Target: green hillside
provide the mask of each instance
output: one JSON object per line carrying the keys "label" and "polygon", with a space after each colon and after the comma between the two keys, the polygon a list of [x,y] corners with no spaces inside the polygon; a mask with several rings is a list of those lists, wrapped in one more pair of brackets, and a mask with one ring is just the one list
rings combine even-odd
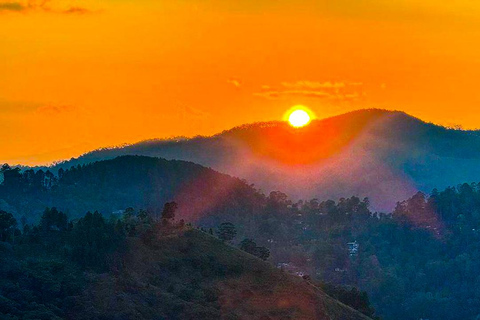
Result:
{"label": "green hillside", "polygon": [[[23,232],[15,228],[15,220],[11,214],[0,210],[0,319],[18,320],[105,319],[162,319],[166,320],[249,319],[270,320],[279,319],[369,319],[358,312],[328,296],[308,279],[293,276],[275,268],[270,264],[217,238],[213,234],[198,230],[180,220],[175,222],[166,204],[161,220],[156,220],[143,211],[136,215],[128,211],[119,219],[105,219],[99,212],[89,213],[77,220],[68,221],[66,214],[54,208],[45,210],[38,225],[25,227]],[[374,314],[367,297],[338,287],[331,292],[341,300],[365,314]],[[226,240],[225,233],[218,232],[219,237]]]}
{"label": "green hillside", "polygon": [[321,290],[302,278],[291,276],[273,267],[268,263],[224,243],[212,236],[197,230],[189,230],[175,232],[160,236],[156,235],[147,241],[131,237],[127,241],[127,252],[122,261],[122,268],[113,272],[95,275],[91,280],[91,284],[82,296],[80,305],[87,308],[74,316],[79,319],[90,319],[94,316],[99,319],[295,319],[369,319],[358,312],[329,297]]}

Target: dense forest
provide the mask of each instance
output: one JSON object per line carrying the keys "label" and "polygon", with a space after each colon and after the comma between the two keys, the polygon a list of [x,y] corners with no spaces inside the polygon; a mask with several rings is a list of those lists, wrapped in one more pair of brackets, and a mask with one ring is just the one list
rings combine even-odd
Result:
{"label": "dense forest", "polygon": [[[477,272],[480,266],[480,186],[474,183],[433,191],[428,195],[418,192],[408,199],[400,201],[392,213],[371,212],[368,199],[344,198],[337,201],[312,199],[303,201],[293,201],[284,193],[277,191],[265,195],[247,183],[186,162],[174,162],[142,157],[122,157],[116,159],[70,169],[55,175],[43,172],[44,178],[34,183],[37,172],[22,171],[3,166],[4,180],[0,190],[1,210],[14,214],[18,221],[15,230],[2,231],[2,239],[17,243],[35,230],[30,224],[38,224],[46,206],[58,206],[60,211],[69,211],[71,219],[77,219],[98,206],[109,217],[106,221],[116,221],[128,213],[132,216],[148,216],[158,220],[161,216],[164,203],[173,200],[177,203],[176,221],[183,219],[201,227],[205,233],[223,237],[244,250],[264,259],[267,251],[269,262],[286,272],[324,283],[323,288],[339,299],[344,294],[329,287],[339,285],[367,291],[378,315],[385,319],[480,319],[480,276]],[[75,230],[75,224],[62,217],[57,229]],[[373,316],[373,311],[367,309],[363,313]],[[234,229],[235,239],[228,239]],[[99,264],[103,259],[94,258]],[[106,253],[112,248],[105,246]],[[191,205],[195,210],[187,210]],[[81,259],[83,264],[89,259]]]}
{"label": "dense forest", "polygon": [[455,188],[449,188],[441,192],[434,191],[429,197],[419,192],[407,200],[399,203],[392,214],[371,213],[368,209],[368,198],[362,201],[355,197],[340,200],[336,202],[330,200],[321,202],[314,200],[292,204],[286,200],[282,215],[267,214],[256,217],[255,223],[249,222],[249,227],[259,226],[251,232],[257,236],[257,242],[268,245],[275,263],[288,263],[295,266],[295,270],[310,274],[321,280],[338,284],[354,285],[368,292],[379,314],[386,319],[477,319],[479,315],[480,296],[478,291],[480,259],[480,239],[479,228],[480,193],[476,185],[465,184]]}
{"label": "dense forest", "polygon": [[[238,246],[233,244],[236,234],[235,226],[229,222],[219,225],[214,232],[195,228],[181,220],[175,221],[176,202],[165,203],[159,218],[152,217],[146,211],[129,208],[119,218],[106,220],[99,212],[89,213],[79,219],[69,220],[66,214],[54,208],[46,208],[37,226],[25,225],[21,232],[13,215],[0,210],[0,319],[161,319],[266,319],[270,315],[279,318],[308,319],[329,317],[355,320],[371,319],[361,314],[374,315],[365,293],[355,289],[321,284],[287,275],[261,260],[268,259],[269,249],[257,246],[252,239],[244,239]],[[313,309],[301,303],[303,299],[313,299],[318,306]],[[353,310],[325,295],[324,291],[358,311]],[[275,301],[285,301],[284,296],[293,296],[284,307]],[[261,307],[255,304],[256,299],[264,299]],[[243,298],[233,300],[239,293]]]}

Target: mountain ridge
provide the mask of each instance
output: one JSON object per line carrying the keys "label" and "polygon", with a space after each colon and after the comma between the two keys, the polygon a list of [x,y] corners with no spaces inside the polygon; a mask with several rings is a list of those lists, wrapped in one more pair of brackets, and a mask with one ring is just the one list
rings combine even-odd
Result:
{"label": "mountain ridge", "polygon": [[361,197],[371,197],[373,207],[382,211],[390,211],[399,199],[407,198],[416,191],[429,192],[433,189],[480,178],[480,136],[478,131],[468,131],[456,130],[425,122],[404,112],[375,109],[363,109],[324,119],[313,120],[308,126],[296,129],[281,121],[265,122],[241,125],[209,137],[200,136],[188,139],[150,140],[117,148],[96,150],[75,159],[55,165],[54,169],[63,168],[117,157],[123,155],[140,155],[190,161],[248,181],[265,191],[282,190],[295,199],[316,197],[325,198],[339,198],[354,195]]}

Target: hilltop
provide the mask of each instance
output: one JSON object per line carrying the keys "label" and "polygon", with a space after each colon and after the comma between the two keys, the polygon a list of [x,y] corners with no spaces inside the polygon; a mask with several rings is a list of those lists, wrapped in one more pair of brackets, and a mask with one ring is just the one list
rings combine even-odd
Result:
{"label": "hilltop", "polygon": [[157,214],[161,211],[165,202],[175,200],[180,205],[178,214],[191,221],[215,213],[227,211],[231,213],[242,212],[263,197],[252,186],[239,179],[190,162],[141,156],[124,156],[113,159],[96,162],[59,171],[57,175],[39,170],[28,170],[20,171],[11,168],[4,171],[5,180],[0,186],[0,209],[11,212],[19,218],[24,215],[30,222],[36,222],[46,207],[55,207],[66,212],[73,218],[81,216],[88,211],[99,210],[107,215],[122,211],[129,207],[145,209]]}

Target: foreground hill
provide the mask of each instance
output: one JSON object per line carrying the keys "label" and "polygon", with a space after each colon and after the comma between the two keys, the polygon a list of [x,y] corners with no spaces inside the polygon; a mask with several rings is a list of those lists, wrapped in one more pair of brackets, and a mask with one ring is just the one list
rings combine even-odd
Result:
{"label": "foreground hill", "polygon": [[197,230],[192,230],[164,236],[157,237],[148,245],[136,237],[127,240],[127,253],[122,261],[123,267],[118,272],[99,275],[93,279],[92,283],[79,300],[82,306],[91,306],[92,313],[76,315],[77,319],[114,319],[253,319],[330,319],[357,320],[369,318],[331,298],[322,291],[304,280],[284,273],[257,258],[228,245],[213,237]]}
{"label": "foreground hill", "polygon": [[295,198],[337,198],[354,194],[360,197],[370,196],[375,209],[392,210],[397,199],[404,199],[419,190],[428,192],[435,188],[443,188],[449,185],[475,180],[480,174],[480,135],[475,131],[453,130],[427,123],[403,113],[378,110],[361,110],[330,118],[314,121],[305,128],[295,129],[282,122],[261,123],[239,127],[214,136],[180,140],[165,140],[148,141],[121,148],[92,151],[79,158],[60,164],[57,168],[111,158],[127,154],[144,155],[190,161],[245,179],[266,191],[281,190]]}
{"label": "foreground hill", "polygon": [[[137,216],[126,214],[119,219],[107,220],[99,213],[89,213],[77,220],[68,222],[65,213],[53,209],[46,210],[39,225],[25,227],[23,232],[3,229],[0,239],[0,319],[7,319],[166,319],[170,320],[251,319],[331,319],[360,320],[369,318],[328,296],[320,289],[308,281],[282,272],[268,263],[219,240],[213,236],[181,223],[176,223],[166,218],[157,220],[145,213]],[[357,295],[353,292],[348,302],[362,310],[372,312],[365,298],[359,305]],[[1,211],[2,223],[8,214]]]}

